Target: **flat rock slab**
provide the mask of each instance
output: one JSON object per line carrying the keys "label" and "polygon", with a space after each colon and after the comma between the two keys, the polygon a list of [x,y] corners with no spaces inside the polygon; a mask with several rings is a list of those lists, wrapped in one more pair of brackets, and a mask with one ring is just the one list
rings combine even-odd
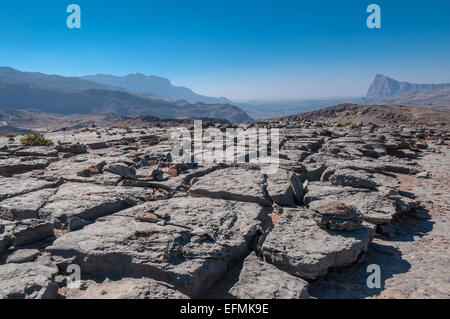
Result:
{"label": "flat rock slab", "polygon": [[309,283],[300,278],[295,277],[258,258],[253,252],[245,261],[237,283],[230,289],[229,293],[237,299],[305,299],[309,298],[308,289]]}
{"label": "flat rock slab", "polygon": [[0,254],[10,246],[11,236],[13,232],[14,226],[15,228],[15,223],[10,221],[0,220]]}
{"label": "flat rock slab", "polygon": [[54,231],[53,224],[42,220],[34,219],[30,219],[18,222],[17,222],[13,231],[13,235],[11,237],[11,245],[14,245],[16,247],[24,246],[36,243],[41,241],[47,238],[54,236]]}
{"label": "flat rock slab", "polygon": [[272,204],[266,192],[266,178],[259,170],[236,168],[234,167],[215,171],[198,179],[198,181],[189,189],[190,194],[200,196],[246,202],[252,202],[267,206],[271,206]]}
{"label": "flat rock slab", "polygon": [[80,155],[52,163],[46,168],[45,173],[42,177],[48,180],[52,180],[62,178],[67,181],[72,182],[94,182],[98,176],[86,173],[92,168],[102,168],[105,164],[105,158],[101,156],[93,154],[87,154],[85,155]]}
{"label": "flat rock slab", "polygon": [[124,278],[118,281],[110,281],[108,280],[102,283],[98,283],[90,281],[85,281],[81,283],[80,289],[69,289],[66,298],[69,299],[159,299],[163,300],[170,299],[187,299],[187,296],[175,290],[174,287],[166,283],[153,280],[149,278],[142,278],[138,279],[132,278]]}
{"label": "flat rock slab", "polygon": [[16,158],[0,159],[0,176],[12,176],[18,174],[24,173],[35,170],[41,170],[46,168],[49,164],[53,162],[58,159],[42,158],[35,158],[33,157],[29,158],[26,157],[22,158]]}
{"label": "flat rock slab", "polygon": [[331,185],[330,183],[310,183],[308,186],[308,192],[305,196],[304,202],[307,205],[315,201],[322,200],[340,201],[353,206],[364,216],[365,221],[375,224],[382,224],[389,223],[392,219],[394,215],[398,213],[396,206],[396,202],[388,197],[387,195],[378,191]]}
{"label": "flat rock slab", "polygon": [[99,185],[76,183],[66,183],[59,187],[57,193],[48,199],[47,203],[39,212],[40,218],[44,219],[53,223],[58,227],[66,227],[72,217],[77,217],[86,220],[94,220],[100,217],[112,214],[119,211],[135,205],[144,201],[146,196],[152,194],[151,189],[127,187],[101,186]]}
{"label": "flat rock slab", "polygon": [[334,172],[334,174],[329,177],[329,181],[334,185],[348,186],[358,188],[376,189],[377,184],[375,182],[372,178],[367,172],[348,169],[339,169]]}
{"label": "flat rock slab", "polygon": [[406,162],[400,159],[393,157],[385,156],[381,158],[376,160],[370,159],[357,159],[347,160],[331,157],[326,157],[326,167],[334,167],[338,169],[344,169],[344,168],[356,170],[363,170],[370,173],[380,173],[387,172],[407,174],[416,174],[422,171],[420,168],[415,162]]}
{"label": "flat rock slab", "polygon": [[360,255],[367,250],[368,246],[372,239],[372,233],[368,228],[363,226],[358,230],[350,232],[341,232],[321,229],[311,217],[311,212],[303,208],[296,208],[294,209],[285,209],[282,215],[272,231],[268,235],[262,246],[262,251],[265,261],[271,263],[290,274],[306,279],[314,279],[327,273],[328,269],[332,267],[341,267],[349,265],[357,261]]}
{"label": "flat rock slab", "polygon": [[52,147],[25,147],[17,151],[13,154],[16,156],[33,156],[52,157],[58,157],[58,151]]}
{"label": "flat rock slab", "polygon": [[20,249],[9,255],[6,260],[6,263],[23,263],[32,262],[40,255],[40,251],[37,249]]}
{"label": "flat rock slab", "polygon": [[199,166],[195,168],[189,169],[182,172],[176,177],[169,177],[167,180],[159,182],[155,182],[156,185],[160,185],[160,188],[172,191],[176,191],[180,190],[189,186],[194,179],[202,177],[213,172],[218,169],[218,165],[202,165],[204,166]]}
{"label": "flat rock slab", "polygon": [[[291,184],[290,180],[293,173],[289,172],[285,170],[279,170],[278,173],[274,174],[267,175],[267,191],[269,195],[273,202],[277,203],[279,205],[285,206],[294,205],[294,193]],[[302,184],[297,184],[295,185],[299,186]]]}
{"label": "flat rock slab", "polygon": [[[175,198],[169,200],[149,202],[101,219],[83,229],[58,238],[48,250],[62,269],[73,263],[80,265],[83,274],[112,277],[116,276],[147,277],[174,285],[177,289],[192,297],[199,297],[226,273],[228,269],[249,253],[251,243],[255,240],[261,222],[258,220],[265,211],[259,204],[201,198]],[[161,221],[155,222],[139,222],[136,217],[151,213]]]}
{"label": "flat rock slab", "polygon": [[54,183],[36,179],[17,177],[5,178],[0,177],[0,201],[13,197],[25,194],[47,188],[55,187],[57,185]]}
{"label": "flat rock slab", "polygon": [[39,209],[43,207],[47,200],[56,193],[57,189],[52,189],[50,188],[28,193],[23,195],[10,198],[0,202],[0,210],[2,210],[10,212],[16,220],[31,219],[35,219],[39,217],[38,214]]}
{"label": "flat rock slab", "polygon": [[394,188],[398,187],[399,181],[394,177],[388,175],[376,173],[370,173],[363,170],[344,169],[340,169],[328,168],[322,175],[321,181],[330,181],[333,185],[348,186],[357,188],[376,189],[383,186],[395,189]]}
{"label": "flat rock slab", "polygon": [[0,266],[0,299],[49,299],[56,298],[58,288],[53,278],[57,271],[56,269],[35,263],[23,263],[21,264],[8,264]]}

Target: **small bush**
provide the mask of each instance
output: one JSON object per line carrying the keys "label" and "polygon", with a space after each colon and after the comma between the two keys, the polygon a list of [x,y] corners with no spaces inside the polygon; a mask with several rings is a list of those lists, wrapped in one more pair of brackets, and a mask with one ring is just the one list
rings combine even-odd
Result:
{"label": "small bush", "polygon": [[45,138],[43,134],[38,134],[33,133],[29,134],[26,134],[24,138],[21,139],[21,144],[25,146],[51,146],[53,143],[49,140]]}
{"label": "small bush", "polygon": [[352,129],[355,129],[360,128],[360,125],[357,124],[351,121],[341,121],[337,123],[344,127],[348,127]]}

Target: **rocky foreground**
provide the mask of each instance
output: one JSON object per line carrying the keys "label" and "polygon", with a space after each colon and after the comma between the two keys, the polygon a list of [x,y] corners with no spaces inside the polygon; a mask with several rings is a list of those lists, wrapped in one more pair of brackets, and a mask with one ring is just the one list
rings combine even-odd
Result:
{"label": "rocky foreground", "polygon": [[[449,253],[448,200],[449,176],[435,171],[446,171],[449,166],[448,131],[407,127],[384,127],[371,124],[348,126],[340,124],[268,121],[251,125],[259,127],[280,127],[283,133],[279,154],[280,170],[275,174],[264,174],[256,164],[178,164],[173,162],[170,128],[125,129],[113,128],[90,128],[45,134],[54,144],[47,147],[28,147],[20,145],[20,137],[0,137],[0,298],[277,298],[448,297],[450,290],[448,271]],[[384,284],[381,289],[370,290],[366,285],[368,264],[380,264]],[[81,289],[70,288],[68,280],[73,264],[81,270]],[[420,252],[418,260],[411,257],[409,269],[401,258],[403,248],[407,254]],[[231,124],[216,124],[219,129],[226,129]],[[432,269],[429,260],[440,269]],[[419,288],[421,282],[428,287]]]}

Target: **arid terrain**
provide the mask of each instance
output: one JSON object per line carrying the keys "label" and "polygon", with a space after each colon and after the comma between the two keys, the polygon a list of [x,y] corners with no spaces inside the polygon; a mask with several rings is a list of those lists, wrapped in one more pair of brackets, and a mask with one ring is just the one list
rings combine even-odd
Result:
{"label": "arid terrain", "polygon": [[282,119],[300,121],[304,120],[313,121],[329,121],[337,123],[342,122],[351,122],[355,124],[362,122],[367,123],[371,123],[379,125],[388,125],[393,126],[404,125],[424,127],[440,127],[444,129],[448,129],[450,124],[450,113],[448,109],[442,109],[392,105],[370,105],[340,104],[342,105],[333,106],[322,110],[304,113],[287,117]]}
{"label": "arid terrain", "polygon": [[[279,158],[279,169],[275,174],[264,172],[265,164],[251,163],[175,163],[173,126],[145,126],[141,120],[121,122],[123,127],[89,127],[46,133],[44,137],[52,142],[52,146],[25,146],[21,144],[22,135],[0,137],[0,298],[329,298],[448,298],[450,293],[449,258],[449,235],[450,135],[445,117],[427,117],[427,122],[413,121],[396,114],[392,121],[354,118],[348,105],[342,117],[330,116],[322,111],[313,114],[239,125],[243,130],[280,128],[281,140],[279,149],[270,149],[270,158]],[[379,264],[381,271],[381,289],[367,287],[367,265]],[[229,123],[209,123],[218,133],[239,126]],[[79,268],[82,281],[79,288],[71,286],[71,274]],[[239,154],[252,149],[236,142],[231,153]]]}

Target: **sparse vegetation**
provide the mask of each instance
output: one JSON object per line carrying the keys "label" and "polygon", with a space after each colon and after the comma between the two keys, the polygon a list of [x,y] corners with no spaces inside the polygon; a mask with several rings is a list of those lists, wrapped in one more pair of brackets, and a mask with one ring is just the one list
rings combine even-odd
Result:
{"label": "sparse vegetation", "polygon": [[43,134],[33,133],[29,133],[31,134],[26,134],[24,138],[21,139],[21,144],[25,146],[51,146],[53,143],[49,140],[45,138]]}
{"label": "sparse vegetation", "polygon": [[337,123],[344,127],[348,127],[352,129],[356,129],[361,127],[360,125],[355,123],[351,121],[340,121]]}

